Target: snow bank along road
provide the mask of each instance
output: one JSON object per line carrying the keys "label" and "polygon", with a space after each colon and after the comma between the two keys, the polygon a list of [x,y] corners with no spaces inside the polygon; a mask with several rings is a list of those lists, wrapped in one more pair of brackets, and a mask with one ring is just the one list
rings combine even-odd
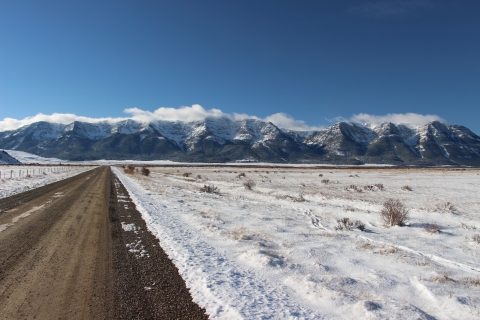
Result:
{"label": "snow bank along road", "polygon": [[[0,319],[34,318],[39,319],[129,319],[137,318],[162,319],[180,318],[207,319],[204,310],[194,303],[177,270],[160,247],[157,239],[149,232],[122,185],[111,173],[109,168],[101,167],[52,184],[0,200]],[[134,225],[134,230],[128,227]]]}

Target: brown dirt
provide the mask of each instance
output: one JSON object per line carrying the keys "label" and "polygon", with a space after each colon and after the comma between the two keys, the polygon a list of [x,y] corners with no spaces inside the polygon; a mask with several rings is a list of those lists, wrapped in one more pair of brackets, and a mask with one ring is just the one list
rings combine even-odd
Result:
{"label": "brown dirt", "polygon": [[[0,200],[0,319],[183,319],[206,319],[205,311],[192,302],[190,295],[176,269],[158,244],[158,240],[146,230],[145,223],[131,202],[117,202],[117,192],[127,195],[123,187],[114,177],[109,168],[102,167],[63,181]],[[140,240],[149,257],[139,258],[135,252],[128,251],[127,244]],[[137,232],[122,230],[121,222],[133,223],[140,228]],[[121,201],[130,201],[127,197]]]}

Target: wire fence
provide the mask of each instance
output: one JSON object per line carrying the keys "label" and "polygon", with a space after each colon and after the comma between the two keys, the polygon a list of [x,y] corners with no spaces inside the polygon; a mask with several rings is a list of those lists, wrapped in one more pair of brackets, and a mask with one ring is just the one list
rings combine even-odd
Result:
{"label": "wire fence", "polygon": [[0,170],[0,180],[19,178],[26,178],[38,175],[45,175],[55,173],[62,173],[70,171],[75,168],[77,169],[81,167],[65,166],[55,166],[53,167],[48,167],[26,168],[6,170]]}

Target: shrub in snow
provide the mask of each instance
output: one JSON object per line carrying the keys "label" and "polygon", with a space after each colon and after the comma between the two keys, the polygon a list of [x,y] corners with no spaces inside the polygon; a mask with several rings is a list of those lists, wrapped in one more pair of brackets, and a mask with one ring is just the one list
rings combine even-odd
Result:
{"label": "shrub in snow", "polygon": [[460,228],[465,229],[469,229],[471,230],[476,229],[476,226],[470,226],[464,223],[461,223]]}
{"label": "shrub in snow", "polygon": [[278,199],[287,199],[296,202],[305,202],[307,201],[303,196],[301,193],[298,197],[287,195],[279,195],[275,197]]}
{"label": "shrub in snow", "polygon": [[238,227],[232,230],[232,235],[234,240],[243,240],[247,238],[247,230],[245,227],[241,226],[242,227]]}
{"label": "shrub in snow", "polygon": [[337,220],[338,225],[334,228],[335,230],[340,231],[350,231],[354,229],[358,229],[364,232],[365,228],[365,224],[358,220],[352,222],[349,218],[345,217],[344,218]]}
{"label": "shrub in snow", "polygon": [[245,189],[249,190],[253,190],[251,189],[256,185],[255,181],[251,180],[249,180],[243,183],[243,184],[245,188]]}
{"label": "shrub in snow", "polygon": [[361,188],[357,186],[352,184],[352,185],[349,186],[344,189],[347,191],[351,191],[362,192],[362,189]]}
{"label": "shrub in snow", "polygon": [[380,183],[378,183],[373,186],[377,187],[379,190],[383,190],[384,189],[384,185]]}
{"label": "shrub in snow", "polygon": [[444,202],[446,203],[436,204],[435,209],[436,211],[446,213],[452,213],[458,210],[456,208],[452,203],[448,202]]}
{"label": "shrub in snow", "polygon": [[291,200],[295,202],[305,202],[307,201],[303,196],[301,193],[298,197],[294,197],[290,196]]}
{"label": "shrub in snow", "polygon": [[145,176],[149,176],[150,172],[150,170],[148,168],[144,167],[141,169],[141,174]]}
{"label": "shrub in snow", "polygon": [[380,184],[368,185],[364,186],[363,189],[367,191],[383,190],[384,188],[383,184],[378,183]]}
{"label": "shrub in snow", "polygon": [[220,193],[219,188],[213,185],[205,185],[199,189],[201,190],[199,191],[209,193],[213,193],[217,194]]}
{"label": "shrub in snow", "polygon": [[433,223],[434,224],[425,224],[424,226],[424,230],[429,233],[439,233],[440,231],[440,229],[437,224]]}
{"label": "shrub in snow", "polygon": [[128,166],[124,168],[124,173],[127,174],[132,174],[132,176],[135,172],[135,166],[131,165],[128,165]]}
{"label": "shrub in snow", "polygon": [[480,244],[480,234],[476,234],[472,236],[472,241],[476,242],[476,243]]}
{"label": "shrub in snow", "polygon": [[381,211],[381,218],[385,226],[389,227],[394,226],[404,226],[408,220],[409,216],[409,211],[401,201],[393,199],[388,199],[383,203],[383,207]]}

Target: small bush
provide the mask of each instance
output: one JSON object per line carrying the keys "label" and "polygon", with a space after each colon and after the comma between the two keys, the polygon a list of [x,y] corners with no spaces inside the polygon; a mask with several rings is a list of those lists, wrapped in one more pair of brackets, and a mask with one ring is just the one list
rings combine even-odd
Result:
{"label": "small bush", "polygon": [[405,191],[413,191],[412,187],[408,185],[404,185],[406,186],[402,186],[401,189]]}
{"label": "small bush", "polygon": [[328,179],[324,179],[320,181],[324,184],[327,184],[331,181]]}
{"label": "small bush", "polygon": [[129,165],[125,168],[124,169],[124,173],[127,174],[132,174],[132,176],[135,172],[135,166],[131,165]]}
{"label": "small bush", "polygon": [[246,228],[242,226],[243,227],[238,227],[232,230],[233,239],[236,240],[243,240],[249,237],[247,235],[247,230]]}
{"label": "small bush", "polygon": [[436,204],[436,211],[442,212],[445,213],[452,213],[458,210],[456,208],[452,203],[448,202],[444,202],[446,203]]}
{"label": "small bush", "polygon": [[256,185],[255,181],[251,180],[249,180],[243,183],[243,184],[245,188],[245,189],[249,190],[253,190],[251,189]]}
{"label": "small bush", "polygon": [[307,201],[303,196],[301,193],[298,197],[292,197],[291,195],[290,199],[295,202],[305,202]]}
{"label": "small bush", "polygon": [[145,176],[149,176],[150,172],[150,170],[148,168],[144,167],[141,169],[141,174]]}
{"label": "small bush", "polygon": [[365,228],[365,224],[358,220],[352,222],[349,218],[345,217],[344,218],[337,220],[338,225],[334,228],[335,230],[340,231],[350,231],[354,229],[358,229],[364,232]]}
{"label": "small bush", "polygon": [[472,241],[476,242],[476,243],[480,244],[480,234],[474,234],[472,237]]}
{"label": "small bush", "polygon": [[387,255],[397,253],[398,249],[394,247],[390,246],[385,246],[378,252],[383,255]]}
{"label": "small bush", "polygon": [[362,192],[362,189],[361,188],[357,186],[352,184],[352,185],[349,186],[344,189],[347,191],[351,191]]}
{"label": "small bush", "polygon": [[374,187],[376,187],[380,190],[383,190],[384,189],[384,185],[382,183],[378,183],[374,185],[376,186]]}
{"label": "small bush", "polygon": [[204,185],[204,186],[200,188],[201,193],[202,192],[211,193],[219,194],[220,193],[219,188],[213,185]]}
{"label": "small bush", "polygon": [[286,200],[284,199],[286,199],[290,200],[294,202],[304,202],[308,201],[302,196],[304,195],[299,195],[298,197],[287,195],[280,195],[275,198],[280,199]]}
{"label": "small bush", "polygon": [[437,224],[433,223],[434,224],[425,224],[424,226],[424,230],[429,233],[440,233],[440,229]]}
{"label": "small bush", "polygon": [[383,190],[384,188],[383,184],[376,184],[372,185],[367,185],[363,187],[364,190],[369,191]]}
{"label": "small bush", "polygon": [[461,223],[460,228],[465,229],[473,230],[476,229],[476,226],[470,226],[464,223]]}
{"label": "small bush", "polygon": [[383,207],[381,211],[381,218],[385,226],[389,227],[394,226],[404,226],[408,220],[409,216],[409,211],[401,201],[393,199],[388,199],[383,203]]}
{"label": "small bush", "polygon": [[189,177],[193,174],[189,172],[185,172],[184,174],[183,172],[183,177]]}

